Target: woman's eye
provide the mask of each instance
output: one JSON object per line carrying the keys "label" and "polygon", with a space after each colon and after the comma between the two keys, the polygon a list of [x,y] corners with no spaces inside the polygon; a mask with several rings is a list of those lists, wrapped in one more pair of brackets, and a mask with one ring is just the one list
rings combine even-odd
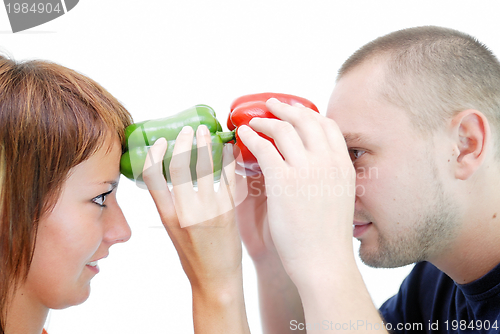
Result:
{"label": "woman's eye", "polygon": [[110,194],[113,191],[109,191],[109,192],[104,193],[97,196],[92,199],[92,202],[100,206],[101,207],[106,207],[106,205],[104,203],[106,199],[106,196]]}
{"label": "woman's eye", "polygon": [[352,162],[354,162],[362,156],[365,152],[364,150],[352,149],[350,149],[349,152],[349,154],[351,158]]}

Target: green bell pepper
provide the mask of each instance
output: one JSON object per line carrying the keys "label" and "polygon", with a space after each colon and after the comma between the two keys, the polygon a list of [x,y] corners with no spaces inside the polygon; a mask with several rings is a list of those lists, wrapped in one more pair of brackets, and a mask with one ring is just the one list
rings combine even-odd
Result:
{"label": "green bell pepper", "polygon": [[[163,172],[168,183],[171,183],[169,167],[176,139],[179,133],[184,126],[191,126],[195,132],[198,126],[202,124],[207,126],[211,134],[211,138],[212,142],[211,146],[213,165],[214,180],[218,181],[220,178],[222,165],[222,151],[224,143],[234,140],[234,132],[222,132],[222,128],[216,117],[215,111],[210,107],[206,105],[197,105],[193,107],[172,116],[160,119],[146,121],[132,124],[125,129],[126,143],[126,150],[121,158],[120,165],[121,173],[128,178],[136,181],[143,182],[142,175],[143,166],[149,149],[157,139],[164,137],[168,142],[168,147],[163,160]],[[196,137],[194,137],[191,152],[190,166],[192,183],[196,184],[197,178],[204,176],[196,173],[197,152]]]}

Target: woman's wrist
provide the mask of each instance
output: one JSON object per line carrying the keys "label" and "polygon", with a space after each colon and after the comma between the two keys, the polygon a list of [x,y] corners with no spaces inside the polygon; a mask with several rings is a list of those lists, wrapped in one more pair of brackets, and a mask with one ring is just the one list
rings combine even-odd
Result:
{"label": "woman's wrist", "polygon": [[243,290],[243,283],[241,266],[240,268],[231,273],[216,274],[212,275],[190,280],[191,286],[193,293],[193,298],[197,298],[203,302],[212,302],[221,304],[221,305],[229,303],[234,299],[234,296],[238,296],[239,292]]}
{"label": "woman's wrist", "polygon": [[242,275],[241,270],[234,275],[226,275],[223,279],[209,280],[205,281],[200,284],[192,284],[194,324],[195,333],[213,333],[223,328],[227,332],[238,334],[241,333],[249,333],[249,329],[246,314],[243,291]]}

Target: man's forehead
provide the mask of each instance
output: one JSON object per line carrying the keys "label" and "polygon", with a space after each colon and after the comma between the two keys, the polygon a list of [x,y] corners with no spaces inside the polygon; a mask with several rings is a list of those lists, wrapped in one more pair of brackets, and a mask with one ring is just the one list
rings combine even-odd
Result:
{"label": "man's forehead", "polygon": [[353,96],[343,101],[337,100],[340,103],[330,104],[327,113],[327,117],[335,121],[343,134],[346,140],[351,142],[362,141],[376,134],[390,132],[394,131],[394,127],[401,128],[409,127],[409,120],[406,112],[393,105],[376,100],[370,97],[358,96]]}
{"label": "man's forehead", "polygon": [[339,108],[333,108],[330,105],[327,113],[327,117],[333,119],[337,124],[344,137],[347,144],[352,143],[365,142],[372,137],[376,132],[381,131],[387,125],[383,125],[383,117],[376,117],[377,110],[368,110],[368,108],[353,106],[348,106],[346,105]]}
{"label": "man's forehead", "polygon": [[337,110],[328,109],[327,116],[335,121],[343,135],[346,143],[349,147],[360,145],[374,144],[383,141],[395,141],[403,135],[408,135],[409,128],[407,117],[404,113],[396,111],[392,106],[381,107],[367,104],[366,106],[346,106]]}

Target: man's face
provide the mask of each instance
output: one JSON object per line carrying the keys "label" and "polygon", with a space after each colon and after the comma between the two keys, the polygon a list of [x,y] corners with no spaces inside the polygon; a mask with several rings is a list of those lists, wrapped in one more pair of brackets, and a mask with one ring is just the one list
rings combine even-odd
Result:
{"label": "man's face", "polygon": [[435,144],[435,138],[425,139],[414,130],[407,112],[384,100],[380,93],[380,88],[383,83],[383,68],[377,63],[365,63],[350,71],[340,79],[331,96],[326,116],[336,121],[344,135],[357,172],[354,223],[354,236],[360,240],[360,257],[368,265],[376,267],[396,267],[424,260],[430,260],[439,255],[454,237],[456,230],[456,212],[453,199],[442,180],[440,171],[435,162],[439,151]]}

